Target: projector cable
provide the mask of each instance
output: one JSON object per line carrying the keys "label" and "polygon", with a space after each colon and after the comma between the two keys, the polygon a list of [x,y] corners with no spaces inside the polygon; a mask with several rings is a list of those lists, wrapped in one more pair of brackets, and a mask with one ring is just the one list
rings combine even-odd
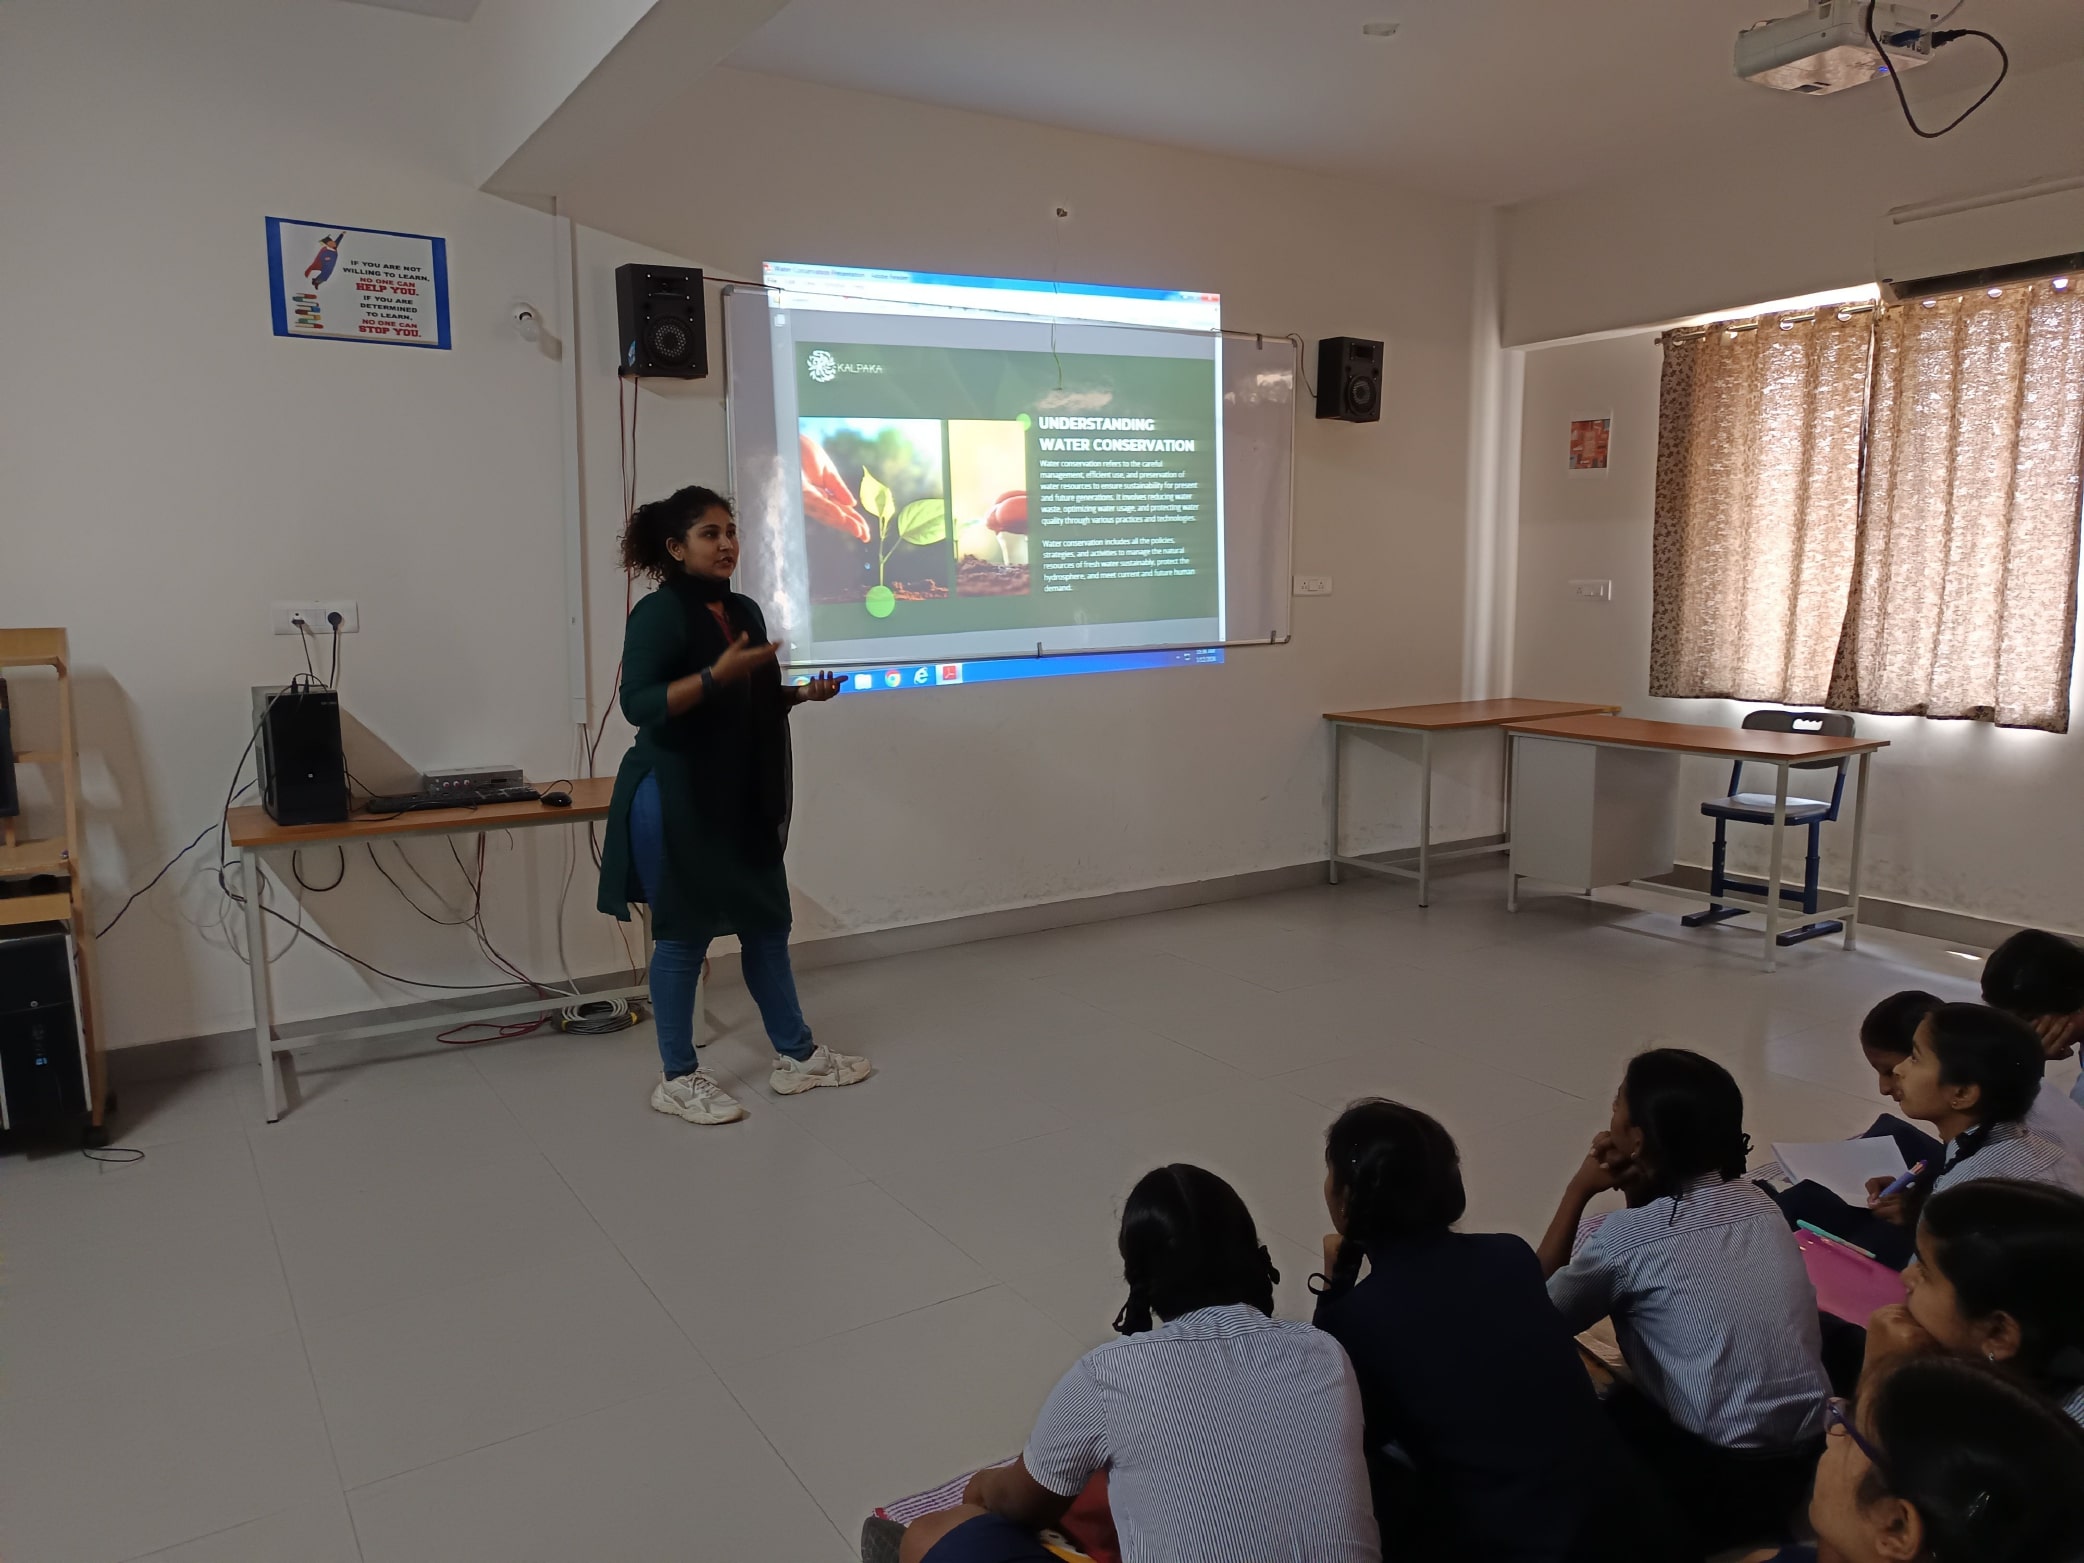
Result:
{"label": "projector cable", "polygon": [[1935,49],[1962,37],[1980,37],[1998,52],[2000,69],[1996,78],[1978,98],[1946,125],[1936,130],[1929,130],[1920,125],[1912,111],[1893,59],[1874,28],[1874,0],[1869,0],[1864,17],[1864,28],[1870,43],[1882,59],[1907,124],[1922,139],[1938,139],[1958,127],[1992,97],[2009,74],[2009,53],[1994,35],[1979,29],[1952,29],[1932,32],[1930,36]]}

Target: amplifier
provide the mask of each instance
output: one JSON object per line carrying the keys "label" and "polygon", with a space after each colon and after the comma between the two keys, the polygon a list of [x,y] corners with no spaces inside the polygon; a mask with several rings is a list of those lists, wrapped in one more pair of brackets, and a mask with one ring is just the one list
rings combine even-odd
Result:
{"label": "amplifier", "polygon": [[523,785],[523,772],[519,766],[481,766],[449,768],[423,773],[421,790],[425,795],[438,797],[456,794],[476,793],[492,789]]}

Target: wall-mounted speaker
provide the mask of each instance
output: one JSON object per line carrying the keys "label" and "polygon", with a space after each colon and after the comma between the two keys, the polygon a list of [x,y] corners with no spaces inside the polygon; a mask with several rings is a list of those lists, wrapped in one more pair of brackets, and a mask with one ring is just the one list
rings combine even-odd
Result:
{"label": "wall-mounted speaker", "polygon": [[709,374],[702,273],[701,269],[628,264],[615,269],[620,353],[618,372],[624,376],[699,379]]}
{"label": "wall-mounted speaker", "polygon": [[1347,337],[1333,337],[1320,340],[1318,353],[1316,418],[1358,422],[1379,421],[1385,345],[1380,341]]}

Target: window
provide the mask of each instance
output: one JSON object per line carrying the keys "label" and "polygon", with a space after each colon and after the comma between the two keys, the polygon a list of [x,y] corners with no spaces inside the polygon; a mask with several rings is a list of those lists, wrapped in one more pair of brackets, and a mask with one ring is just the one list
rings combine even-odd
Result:
{"label": "window", "polygon": [[1905,303],[1872,314],[1835,309],[1674,335],[1666,343],[1657,488],[1651,694],[1834,706],[1855,711],[1980,719],[2011,726],[2066,732],[2075,626],[2080,502],[2084,504],[2084,288],[2063,278]]}

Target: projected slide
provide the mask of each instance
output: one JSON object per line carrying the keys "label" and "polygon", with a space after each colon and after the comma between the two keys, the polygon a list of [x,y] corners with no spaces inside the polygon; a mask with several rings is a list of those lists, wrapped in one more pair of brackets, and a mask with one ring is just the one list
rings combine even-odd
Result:
{"label": "projected slide", "polygon": [[765,353],[751,354],[749,305],[732,316],[732,422],[749,591],[776,603],[792,663],[935,665],[971,658],[1220,645],[1227,631],[1223,361],[1219,298],[1208,294],[769,263],[765,273]]}

